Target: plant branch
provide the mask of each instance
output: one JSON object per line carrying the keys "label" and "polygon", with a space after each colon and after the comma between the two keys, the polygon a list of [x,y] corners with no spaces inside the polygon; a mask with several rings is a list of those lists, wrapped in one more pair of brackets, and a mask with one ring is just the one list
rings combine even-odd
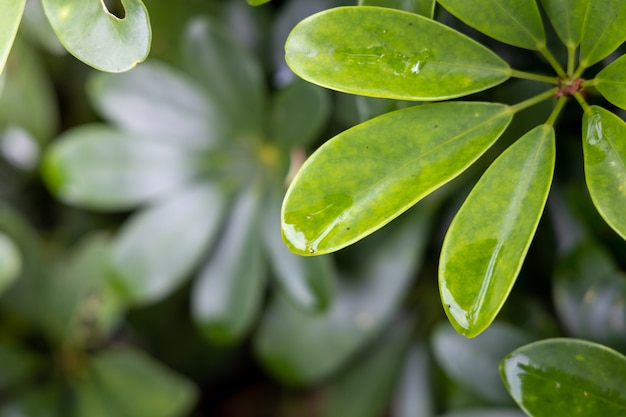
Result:
{"label": "plant branch", "polygon": [[554,85],[558,85],[558,81],[556,77],[554,77],[543,75],[525,72],[512,69],[511,72],[511,76],[517,78],[530,80],[542,82]]}
{"label": "plant branch", "polygon": [[563,69],[561,65],[552,54],[545,44],[538,51],[543,55],[557,73],[562,79],[566,79],[567,75]]}
{"label": "plant branch", "polygon": [[581,92],[577,92],[573,94],[575,98],[578,102],[584,111],[586,113],[590,115],[592,112],[590,107],[583,97],[580,93]]}
{"label": "plant branch", "polygon": [[573,73],[575,69],[575,68],[575,67],[576,46],[569,46],[567,47],[568,53],[567,74],[568,76],[572,76]]}
{"label": "plant branch", "polygon": [[552,112],[546,122],[546,124],[550,126],[554,126],[554,124],[557,118],[564,107],[567,101],[567,97],[565,96],[561,96],[558,100]]}
{"label": "plant branch", "polygon": [[515,105],[511,106],[511,110],[516,113],[534,105],[551,98],[555,96],[555,94],[558,90],[558,88],[553,88],[521,102]]}

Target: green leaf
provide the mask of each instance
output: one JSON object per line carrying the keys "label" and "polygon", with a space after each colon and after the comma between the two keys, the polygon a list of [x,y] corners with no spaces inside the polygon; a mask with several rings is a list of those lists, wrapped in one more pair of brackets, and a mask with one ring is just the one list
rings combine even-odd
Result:
{"label": "green leaf", "polygon": [[432,19],[434,16],[435,0],[359,0],[359,6],[373,6],[394,8],[397,9],[418,14]]}
{"label": "green leaf", "polygon": [[345,252],[353,251],[356,264],[348,270],[340,271],[336,294],[332,305],[326,310],[317,314],[308,314],[295,307],[283,297],[277,296],[267,311],[255,340],[256,352],[267,369],[282,381],[293,385],[312,384],[332,374],[381,331],[398,307],[402,297],[420,265],[432,220],[432,208],[426,209],[422,206],[409,212],[375,235],[363,240]]}
{"label": "green leaf", "polygon": [[483,333],[474,339],[467,339],[457,333],[447,323],[443,323],[437,327],[432,339],[432,348],[438,363],[450,378],[473,393],[492,403],[499,404],[507,404],[512,401],[503,386],[498,371],[498,365],[502,358],[513,349],[531,342],[532,338],[520,330],[507,324],[494,322],[492,326]]}
{"label": "green leaf", "polygon": [[195,174],[191,160],[193,155],[174,143],[152,135],[140,135],[120,132],[104,125],[85,125],[67,131],[46,151],[42,164],[42,174],[49,188],[63,201],[89,208],[104,210],[117,210],[131,208],[138,204],[171,194]]}
{"label": "green leaf", "polygon": [[424,197],[461,173],[492,145],[510,122],[513,113],[505,105],[474,102],[453,102],[447,103],[427,104],[389,113],[357,126],[337,136],[320,147],[304,164],[288,189],[282,208],[282,227],[284,239],[294,252],[305,255],[323,254],[341,249],[380,228]]}
{"label": "green leaf", "polygon": [[439,23],[418,15],[387,8],[369,7],[337,7],[314,15],[302,21],[293,29],[286,42],[286,61],[295,73],[306,80],[339,91],[370,96],[399,99],[428,101],[464,96],[499,84],[510,77],[509,65],[488,49],[465,36]]}
{"label": "green leaf", "polygon": [[197,185],[187,187],[164,201],[133,216],[120,231],[113,244],[113,262],[118,278],[120,287],[133,302],[140,303],[153,302],[166,296],[183,281],[197,264],[207,249],[219,229],[226,203],[223,191],[209,185]]}
{"label": "green leaf", "polygon": [[44,9],[50,23],[61,42],[72,55],[89,65],[99,70],[111,72],[121,72],[129,70],[148,56],[151,40],[151,29],[147,11],[141,0],[121,0],[125,13],[125,17],[121,19],[108,12],[102,1],[92,0],[43,0]]}
{"label": "green leaf", "polygon": [[508,390],[517,403],[531,417],[551,417],[562,416],[577,417],[600,416],[618,416],[626,414],[626,358],[617,352],[601,345],[575,339],[548,339],[525,346],[513,352],[503,359],[500,366],[501,375]]}
{"label": "green leaf", "polygon": [[20,251],[15,242],[8,236],[0,231],[0,293],[13,283],[15,279],[19,276],[22,271],[22,264],[23,260]]}
{"label": "green leaf", "polygon": [[95,73],[89,80],[88,91],[91,101],[102,115],[117,126],[127,131],[144,135],[154,135],[169,141],[178,146],[188,147],[193,149],[204,148],[223,140],[230,126],[218,104],[210,102],[198,84],[184,74],[165,64],[154,61],[149,61],[132,71],[122,74]]}
{"label": "green leaf", "polygon": [[192,291],[192,316],[205,336],[215,344],[224,345],[234,344],[244,337],[258,315],[263,297],[263,289],[265,281],[265,271],[260,244],[259,224],[261,195],[259,184],[254,184],[241,191],[234,204],[220,240],[196,281]]}
{"label": "green leaf", "polygon": [[487,408],[483,409],[473,409],[469,410],[455,411],[443,414],[437,417],[528,417],[524,413],[518,410],[510,409],[496,409]]}
{"label": "green leaf", "polygon": [[626,196],[626,123],[616,115],[598,106],[592,106],[589,112],[585,112],[583,119],[583,151],[586,183],[593,202],[602,217],[622,238],[626,239]]}
{"label": "green leaf", "polygon": [[4,0],[2,6],[2,13],[0,13],[0,35],[0,74],[2,74],[5,64],[15,38],[24,10],[26,0]]}
{"label": "green leaf", "polygon": [[267,3],[272,0],[247,0],[249,4],[253,6],[258,6]]}
{"label": "green leaf", "polygon": [[32,378],[36,378],[36,375],[42,364],[41,358],[35,355],[28,349],[23,346],[16,345],[14,341],[2,339],[0,342],[0,366],[2,369],[0,376],[0,386],[5,392],[9,392],[15,387],[25,383]]}
{"label": "green leaf", "polygon": [[574,49],[580,44],[582,30],[585,17],[590,0],[541,0],[542,5],[556,32],[564,44],[569,48]]}
{"label": "green leaf", "polygon": [[600,71],[596,76],[594,81],[594,85],[597,89],[608,101],[617,106],[626,109],[626,55],[623,55]]}
{"label": "green leaf", "polygon": [[540,13],[535,0],[474,0],[470,2],[463,0],[439,0],[440,4],[460,20],[477,30],[495,39],[508,44],[532,50],[538,50],[545,47],[546,41]]}
{"label": "green leaf", "polygon": [[622,0],[605,0],[601,2],[590,1],[587,10],[585,17],[580,48],[580,65],[584,67],[588,67],[598,62],[616,50],[626,39],[626,3]]}
{"label": "green leaf", "polygon": [[78,416],[108,416],[129,417],[140,416],[163,417],[180,417],[188,415],[196,400],[197,390],[191,382],[140,352],[128,349],[115,348],[102,351],[89,362],[88,367],[91,379],[78,385]]}
{"label": "green leaf", "polygon": [[477,336],[490,325],[504,303],[517,277],[541,216],[551,184],[555,161],[554,131],[550,126],[540,125],[526,134],[500,156],[485,173],[476,185],[451,223],[443,243],[439,269],[439,285],[443,305],[450,321],[459,333],[469,337]]}
{"label": "green leaf", "polygon": [[435,391],[432,382],[432,359],[425,343],[421,342],[411,346],[406,356],[398,382],[394,392],[394,396],[391,408],[393,417],[430,417],[435,415]]}

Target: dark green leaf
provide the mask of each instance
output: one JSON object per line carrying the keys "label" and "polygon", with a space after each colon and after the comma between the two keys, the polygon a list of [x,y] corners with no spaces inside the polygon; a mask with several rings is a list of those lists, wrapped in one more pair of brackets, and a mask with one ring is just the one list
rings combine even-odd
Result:
{"label": "dark green leaf", "polygon": [[501,83],[510,77],[509,65],[488,49],[463,35],[441,24],[418,15],[387,8],[367,7],[338,7],[314,15],[300,22],[291,33],[285,45],[287,62],[294,72],[306,80],[339,91],[370,96],[410,100],[436,100],[462,96],[483,90]]}
{"label": "dark green leaf", "polygon": [[595,78],[594,85],[605,98],[613,104],[622,108],[622,109],[626,109],[626,55],[623,55],[600,71]]}
{"label": "dark green leaf", "polygon": [[107,10],[102,1],[92,0],[42,0],[46,14],[61,43],[78,59],[99,70],[111,72],[121,72],[129,70],[146,58],[150,50],[151,32],[149,18],[145,7],[140,0],[121,0],[126,14],[123,19],[116,17]]}
{"label": "dark green leaf", "polygon": [[373,6],[393,8],[419,14],[432,19],[434,15],[435,4],[435,0],[359,0],[359,6]]}
{"label": "dark green leaf", "polygon": [[288,189],[282,208],[282,229],[285,240],[294,252],[305,255],[323,254],[341,249],[380,228],[424,197],[461,173],[495,142],[511,120],[512,112],[505,105],[474,102],[455,102],[422,105],[386,114],[348,130],[327,142],[310,157],[300,170]]}
{"label": "dark green leaf", "polygon": [[23,346],[16,345],[14,341],[8,340],[0,340],[0,367],[3,371],[0,375],[0,386],[3,390],[8,391],[34,377],[41,364],[40,358],[36,356]]}
{"label": "dark green leaf", "polygon": [[593,202],[603,218],[622,238],[626,239],[626,190],[626,136],[626,123],[616,115],[598,106],[592,106],[589,112],[585,112],[583,119],[583,150],[586,182]]}
{"label": "dark green leaf", "polygon": [[624,23],[626,20],[626,3],[622,0],[605,0],[601,2],[595,1],[590,1],[585,16],[580,49],[580,65],[584,67],[588,67],[598,62],[610,54],[626,41],[626,26]]}
{"label": "dark green leaf", "polygon": [[585,17],[590,0],[541,0],[543,7],[560,39],[569,48],[574,49],[579,45],[581,38],[581,34]]}
{"label": "dark green leaf", "polygon": [[535,0],[474,0],[470,2],[465,0],[439,0],[440,4],[452,14],[470,26],[489,36],[502,42],[527,49],[536,50],[545,47],[546,41],[541,17]]}
{"label": "dark green leaf", "polygon": [[23,13],[26,2],[26,0],[4,0],[2,7],[2,13],[0,13],[0,35],[0,74],[2,74],[4,67],[19,26]]}
{"label": "dark green leaf", "polygon": [[548,339],[525,346],[513,352],[504,358],[500,366],[501,374],[507,388],[517,403],[530,417],[554,417],[567,416],[571,417],[616,416],[626,415],[626,358],[617,352],[600,345],[576,339]]}
{"label": "dark green leaf", "polygon": [[272,0],[247,0],[250,5],[257,6],[264,4]]}
{"label": "dark green leaf", "polygon": [[550,189],[555,163],[555,143],[553,127],[541,125],[526,134],[500,156],[485,173],[476,185],[451,223],[442,247],[439,269],[439,283],[442,300],[448,318],[459,333],[469,337],[477,336],[490,325],[504,303],[516,279],[537,227]]}

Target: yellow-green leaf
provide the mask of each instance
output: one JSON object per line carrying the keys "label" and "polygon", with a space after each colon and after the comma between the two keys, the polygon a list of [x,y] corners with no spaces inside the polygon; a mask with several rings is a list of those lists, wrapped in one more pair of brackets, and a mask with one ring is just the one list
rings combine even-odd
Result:
{"label": "yellow-green leaf", "polygon": [[597,74],[594,85],[601,94],[611,103],[624,109],[626,109],[626,55],[624,55],[619,58],[607,66]]}
{"label": "yellow-green leaf", "polygon": [[541,0],[542,5],[560,39],[569,48],[574,48],[578,46],[580,42],[584,20],[588,5],[590,0]]}
{"label": "yellow-green leaf", "polygon": [[10,51],[22,17],[26,1],[27,0],[2,0],[1,6],[0,19],[0,74],[1,74]]}
{"label": "yellow-green leaf", "polygon": [[586,13],[582,32],[582,36],[580,48],[580,64],[584,67],[588,67],[598,62],[610,54],[626,41],[626,3],[622,0],[605,0],[601,1],[590,1]]}

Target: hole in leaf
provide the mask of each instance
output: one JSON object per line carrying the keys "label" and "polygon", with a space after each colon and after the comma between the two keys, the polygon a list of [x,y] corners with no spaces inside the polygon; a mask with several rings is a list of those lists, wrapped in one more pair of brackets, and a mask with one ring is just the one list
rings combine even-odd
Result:
{"label": "hole in leaf", "polygon": [[121,2],[121,0],[101,0],[103,4],[109,13],[113,15],[119,19],[124,19],[126,14],[124,7]]}

